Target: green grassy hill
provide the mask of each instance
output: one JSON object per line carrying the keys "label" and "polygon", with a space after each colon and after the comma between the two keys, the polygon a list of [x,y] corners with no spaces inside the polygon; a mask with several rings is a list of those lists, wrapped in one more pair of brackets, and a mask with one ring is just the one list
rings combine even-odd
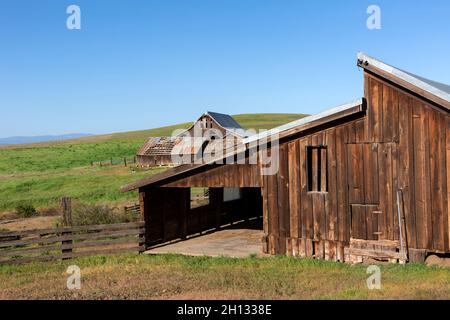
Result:
{"label": "green grassy hill", "polygon": [[[149,136],[169,136],[175,129],[186,128],[192,123],[187,123],[147,130],[93,136],[70,140],[0,147],[0,212],[13,210],[19,203],[30,202],[38,208],[43,209],[56,206],[61,196],[68,196],[90,203],[104,203],[119,204],[136,200],[136,193],[120,193],[119,186],[158,172],[165,169],[157,168],[143,171],[121,166],[106,167],[90,166],[91,161],[103,161],[112,158],[132,157]],[[244,114],[233,116],[244,128],[261,129],[269,129],[305,116],[300,114]]]}

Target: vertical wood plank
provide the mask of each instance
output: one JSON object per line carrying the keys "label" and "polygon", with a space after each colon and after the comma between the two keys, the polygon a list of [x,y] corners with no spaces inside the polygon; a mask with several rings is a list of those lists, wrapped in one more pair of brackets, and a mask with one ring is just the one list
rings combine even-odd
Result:
{"label": "vertical wood plank", "polygon": [[313,217],[314,225],[313,223],[314,235],[314,241],[318,241],[325,238],[326,237],[325,224],[324,218],[325,214],[325,208],[324,195],[320,193],[314,193],[310,196],[312,196],[313,202]]}
{"label": "vertical wood plank", "polygon": [[446,172],[447,194],[447,234],[448,248],[446,249],[450,250],[450,116],[447,116],[446,119]]}
{"label": "vertical wood plank", "polygon": [[393,171],[392,144],[383,144],[385,148],[385,154],[386,182],[386,194],[385,199],[386,207],[387,227],[390,240],[398,240],[399,238],[398,230],[396,230],[395,226],[398,225],[398,221],[396,213],[396,203],[395,198],[396,190],[394,189],[393,182],[394,177],[393,176],[394,172]]}
{"label": "vertical wood plank", "polygon": [[[285,245],[284,241],[280,241],[280,216],[279,203],[278,192],[279,194],[278,185],[278,174],[267,175],[268,197],[268,204],[269,226],[269,235],[271,235],[271,244],[272,254],[283,254],[286,252],[280,252],[280,244],[283,248]],[[267,156],[271,156],[272,152],[270,149]]]}
{"label": "vertical wood plank", "polygon": [[378,165],[378,144],[374,143],[372,144],[364,144],[360,146],[363,150],[363,156],[362,160],[364,168],[364,189],[364,202],[362,203],[369,204],[379,204],[379,189],[378,174],[379,170]]}
{"label": "vertical wood plank", "polygon": [[366,219],[366,207],[362,205],[352,205],[350,206],[351,218],[351,238],[356,239],[365,239],[367,238]]}
{"label": "vertical wood plank", "polygon": [[366,207],[365,205],[366,223],[366,233],[367,231],[366,239],[369,240],[378,240],[378,234],[377,234],[379,229],[378,226],[378,207],[375,205],[367,205]]}
{"label": "vertical wood plank", "polygon": [[367,135],[365,131],[366,127],[366,121],[367,120],[363,119],[355,122],[355,128],[354,126],[355,134],[355,143],[361,143],[366,141],[366,139]]}
{"label": "vertical wood plank", "polygon": [[347,146],[348,180],[349,184],[348,188],[349,192],[349,202],[352,204],[360,204],[364,203],[364,167],[363,154],[362,150],[363,146],[360,144],[348,144]]}
{"label": "vertical wood plank", "polygon": [[336,129],[332,129],[327,131],[325,135],[325,143],[327,147],[328,159],[327,163],[328,167],[328,194],[325,200],[326,201],[325,205],[327,209],[328,215],[327,213],[328,234],[327,238],[330,240],[338,240],[338,229],[339,231],[338,222],[338,206],[337,197],[338,199],[337,190],[337,160],[338,162],[336,151]]}
{"label": "vertical wood plank", "polygon": [[425,139],[425,164],[426,190],[425,194],[426,198],[425,205],[426,206],[425,217],[427,229],[427,248],[433,248],[433,233],[432,208],[432,198],[431,191],[432,193],[431,176],[431,172],[430,149],[430,140],[429,131],[430,115],[424,103],[420,103],[421,108],[424,115],[425,121],[424,133]]}
{"label": "vertical wood plank", "polygon": [[268,180],[266,175],[262,175],[262,162],[260,158],[259,158],[262,154],[258,153],[258,176],[260,181],[263,210],[263,229],[264,235],[268,242],[268,240],[267,236],[269,235],[269,218],[268,197]]}
{"label": "vertical wood plank", "polygon": [[288,144],[289,187],[290,221],[290,238],[299,238],[300,236],[299,226],[301,226],[300,198],[300,174],[299,151],[299,144],[297,140]]}
{"label": "vertical wood plank", "polygon": [[446,160],[446,118],[444,114],[440,113],[439,116],[439,181],[438,181],[441,192],[441,218],[442,222],[441,227],[443,240],[443,244],[442,251],[450,251],[450,244],[448,240],[448,232],[447,228],[448,224],[447,210],[448,206],[448,197],[446,197],[448,190],[447,191],[446,168],[447,163]]}
{"label": "vertical wood plank", "polygon": [[427,213],[428,209],[427,207],[428,179],[426,167],[427,158],[426,147],[426,137],[425,133],[427,126],[427,120],[426,115],[421,104],[414,100],[413,105],[413,119],[414,141],[414,165],[415,187],[415,201],[417,233],[417,249],[423,249],[430,248],[431,243],[429,243]]}
{"label": "vertical wood plank", "polygon": [[290,236],[290,229],[289,206],[289,180],[288,157],[288,151],[287,144],[281,144],[279,147],[279,161],[278,184],[278,206],[279,224],[280,248],[281,252],[279,253],[285,254],[286,250],[286,243],[285,238]]}
{"label": "vertical wood plank", "polygon": [[381,239],[394,240],[393,227],[393,218],[394,220],[392,209],[393,211],[392,188],[392,172],[391,165],[392,161],[391,156],[391,149],[389,144],[380,144],[378,153],[379,173],[379,193],[382,198],[380,202],[379,208],[381,212],[378,222],[379,222],[379,231],[383,233],[380,236]]}
{"label": "vertical wood plank", "polygon": [[383,115],[382,110],[382,94],[383,88],[382,84],[378,81],[372,78],[370,82],[370,97],[368,111],[368,122],[369,120],[368,129],[369,142],[382,142],[382,134],[381,130],[382,126],[382,119]]}
{"label": "vertical wood plank", "polygon": [[393,101],[393,89],[386,85],[383,85],[382,88],[383,92],[382,99],[382,124],[383,142],[391,142],[393,134],[393,108],[394,110]]}
{"label": "vertical wood plank", "polygon": [[309,193],[308,195],[308,177],[306,173],[307,171],[307,161],[306,156],[307,150],[307,146],[311,145],[311,138],[310,136],[300,140],[299,144],[300,146],[300,168],[301,172],[306,174],[301,174],[300,178],[301,184],[301,206],[302,234],[302,238],[307,239],[314,239],[313,216],[312,207],[313,209],[312,200]]}
{"label": "vertical wood plank", "polygon": [[392,134],[391,141],[394,142],[398,143],[399,141],[399,116],[400,116],[399,112],[400,104],[399,106],[400,100],[399,102],[400,96],[400,92],[396,90],[393,90],[392,95],[391,120],[392,124]]}
{"label": "vertical wood plank", "polygon": [[[181,188],[180,191],[181,194],[180,199],[180,208],[179,212],[180,226],[180,234],[182,239],[186,238],[188,234],[188,215],[190,208],[190,189],[188,188]],[[221,197],[216,201],[222,201],[223,197],[223,189],[220,189],[219,193],[220,191]],[[220,226],[220,211],[215,214],[219,220],[217,225]],[[219,206],[219,202],[217,205]],[[218,209],[220,210],[220,207]]]}
{"label": "vertical wood plank", "polygon": [[392,181],[392,197],[391,195],[393,217],[392,217],[394,224],[394,230],[395,240],[400,240],[400,229],[398,217],[398,208],[396,198],[397,198],[398,184],[398,144],[394,143],[388,143],[391,147],[391,159]]}
{"label": "vertical wood plank", "polygon": [[143,188],[139,188],[139,198],[140,216],[140,221],[145,221],[145,193]]}
{"label": "vertical wood plank", "polygon": [[399,150],[398,177],[399,188],[402,190],[404,202],[406,229],[406,238],[408,247],[416,248],[417,244],[416,223],[414,199],[414,151],[413,153],[414,144],[412,104],[411,98],[403,94],[399,94]]}
{"label": "vertical wood plank", "polygon": [[[370,112],[371,94],[371,88],[370,81],[371,83],[371,78],[365,71],[364,74],[364,96],[368,104],[368,108],[369,108],[368,112]],[[364,119],[365,125],[364,123],[365,129],[365,136],[364,141],[372,141],[369,135],[369,124],[370,120],[368,115]]]}
{"label": "vertical wood plank", "polygon": [[345,145],[347,136],[346,131],[346,126],[340,126],[336,128],[336,186],[337,202],[338,240],[347,243],[350,238],[350,224],[347,192],[348,188],[347,173],[347,162],[346,149]]}
{"label": "vertical wood plank", "polygon": [[442,155],[443,144],[442,137],[445,133],[439,128],[445,128],[441,123],[440,112],[426,108],[429,115],[429,125],[428,129],[429,134],[430,154],[429,163],[430,161],[430,168],[431,206],[431,210],[427,215],[431,214],[432,222],[433,246],[434,249],[443,251],[445,250],[444,231],[444,212],[443,203],[444,201],[442,196],[444,191],[442,174],[440,167],[444,165],[441,159]]}

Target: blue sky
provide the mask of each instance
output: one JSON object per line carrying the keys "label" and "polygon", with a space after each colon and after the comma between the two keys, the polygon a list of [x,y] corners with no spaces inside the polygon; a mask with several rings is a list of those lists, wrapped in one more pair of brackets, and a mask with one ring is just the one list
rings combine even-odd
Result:
{"label": "blue sky", "polygon": [[[362,97],[362,73],[356,66],[356,52],[362,51],[398,67],[441,82],[450,83],[450,2],[446,0],[420,1],[374,1],[206,0],[143,0],[137,1],[113,0],[38,0],[1,0],[0,12],[0,136],[58,134],[75,132],[102,133],[143,129],[193,120],[203,112],[209,110],[233,114],[246,113],[313,113]],[[82,30],[67,30],[66,25],[66,8],[71,4],[80,5]],[[382,30],[366,29],[367,7],[372,4],[379,4],[382,14]]]}

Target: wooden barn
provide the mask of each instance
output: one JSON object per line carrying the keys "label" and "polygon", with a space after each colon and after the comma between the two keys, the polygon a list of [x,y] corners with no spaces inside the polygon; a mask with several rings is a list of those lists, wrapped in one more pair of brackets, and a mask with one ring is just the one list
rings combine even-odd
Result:
{"label": "wooden barn", "polygon": [[138,151],[136,156],[138,164],[143,167],[166,166],[173,166],[183,164],[173,161],[172,153],[179,148],[176,155],[189,155],[189,162],[193,162],[197,158],[202,158],[209,149],[214,149],[210,144],[217,138],[223,139],[232,138],[234,145],[241,143],[245,135],[245,131],[234,118],[228,115],[215,112],[207,111],[186,130],[172,137],[150,137],[146,143],[144,143]]}
{"label": "wooden barn", "polygon": [[[268,254],[305,256],[338,261],[360,262],[367,258],[394,261],[423,261],[428,253],[450,254],[450,207],[448,201],[450,190],[450,87],[395,68],[364,54],[358,54],[357,64],[364,72],[364,97],[357,102],[338,107],[244,139],[244,147],[225,155],[229,158],[241,154],[248,160],[254,156],[251,145],[265,137],[278,136],[278,144],[270,143],[266,151],[270,154],[278,148],[277,173],[263,176],[262,171],[267,164],[261,160],[262,144],[257,155],[258,163],[232,164],[209,163],[193,165],[183,165],[124,187],[123,192],[138,189],[141,208],[146,224],[146,239],[148,247],[176,239],[183,239],[201,231],[220,228],[224,223],[262,216],[260,227],[263,231],[262,250]],[[190,189],[196,187],[207,187],[210,191],[209,203],[199,208],[190,208]],[[239,190],[231,200],[224,196],[230,190]]]}

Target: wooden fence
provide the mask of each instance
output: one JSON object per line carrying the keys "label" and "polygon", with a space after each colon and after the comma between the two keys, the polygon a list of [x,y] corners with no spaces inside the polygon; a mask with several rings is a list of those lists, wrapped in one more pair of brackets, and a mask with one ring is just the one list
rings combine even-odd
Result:
{"label": "wooden fence", "polygon": [[66,227],[50,229],[32,230],[13,232],[4,232],[0,233],[0,264],[13,264],[64,259],[101,254],[109,254],[132,251],[142,253],[145,249],[145,236],[144,222],[130,223]]}
{"label": "wooden fence", "polygon": [[128,214],[135,214],[133,215],[139,216],[140,214],[140,205],[138,204],[134,204],[132,205],[124,206],[124,211]]}
{"label": "wooden fence", "polygon": [[136,161],[136,156],[132,157],[114,158],[107,159],[109,160],[97,161],[91,161],[91,166],[101,166],[99,167],[108,166],[124,166],[126,167],[130,165],[136,164],[137,160]]}

